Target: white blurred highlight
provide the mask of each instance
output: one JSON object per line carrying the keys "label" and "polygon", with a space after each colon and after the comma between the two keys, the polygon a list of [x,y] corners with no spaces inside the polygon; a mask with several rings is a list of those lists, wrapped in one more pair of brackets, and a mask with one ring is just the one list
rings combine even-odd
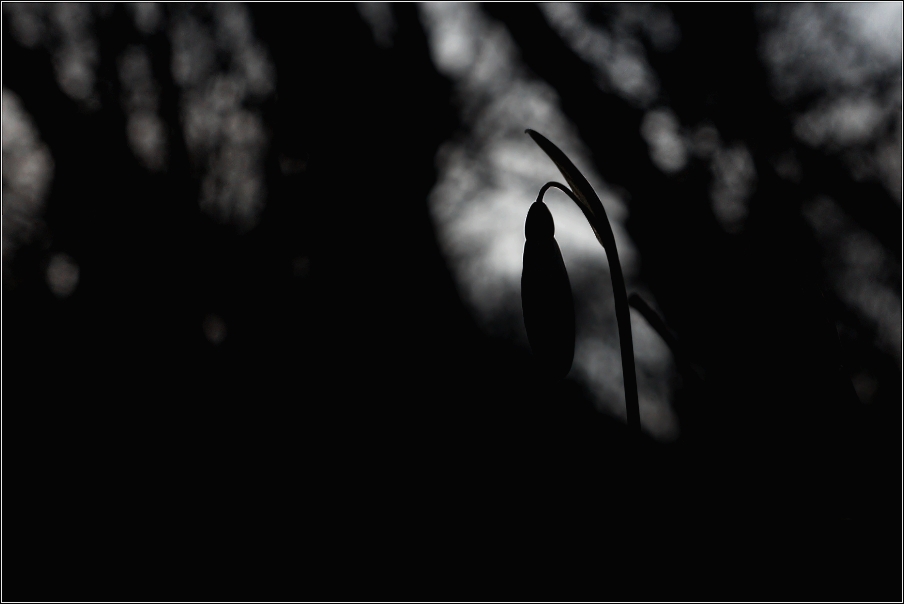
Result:
{"label": "white blurred highlight", "polygon": [[2,247],[4,271],[14,251],[33,236],[39,224],[42,210],[53,177],[54,163],[49,151],[41,140],[29,114],[25,111],[20,100],[15,94],[4,88],[2,92],[2,172]]}
{"label": "white blurred highlight", "polygon": [[687,165],[687,148],[680,131],[680,125],[674,113],[666,109],[657,109],[646,113],[641,126],[641,134],[647,143],[649,148],[652,161],[661,171],[671,174],[681,170]]}
{"label": "white blurred highlight", "polygon": [[896,356],[898,362],[902,362],[902,304],[900,294],[900,282],[896,280],[899,269],[892,269],[895,265],[874,235],[856,225],[832,199],[822,197],[804,206],[804,215],[816,234],[825,251],[823,261],[831,280],[831,285],[838,297],[856,313],[862,321],[872,329],[878,347]]}
{"label": "white blurred highlight", "polygon": [[56,40],[53,57],[57,81],[61,89],[74,100],[91,109],[99,109],[99,102],[95,90],[96,79],[95,72],[100,58],[96,40],[92,31],[94,18],[92,13],[96,6],[79,3],[56,3],[49,5],[49,14],[51,30]]}
{"label": "white blurred highlight", "polygon": [[875,137],[878,129],[886,116],[884,107],[874,98],[866,96],[844,97],[821,103],[815,108],[800,116],[795,123],[795,133],[800,139],[813,146],[827,146],[835,150],[842,147],[865,144]]}
{"label": "white blurred highlight", "polygon": [[846,3],[824,4],[809,3],[756,5],[756,9],[762,21],[771,25],[762,38],[761,52],[771,72],[775,94],[784,100],[826,88],[854,90],[901,64],[902,19],[904,15],[901,2],[887,3]]}
{"label": "white blurred highlight", "polygon": [[795,121],[795,135],[806,144],[839,154],[855,180],[877,180],[901,203],[901,79],[902,57],[901,51],[904,11],[900,2],[883,3],[759,4],[756,8],[761,21],[766,27],[760,50],[770,76],[775,96],[784,103],[812,95],[816,98]]}
{"label": "white blurred highlight", "polygon": [[49,262],[46,273],[46,279],[49,287],[53,294],[59,298],[65,298],[73,294],[79,282],[80,271],[78,266],[72,258],[63,253],[59,253],[52,256]]}
{"label": "white blurred highlight", "polygon": [[737,143],[730,146],[716,149],[711,165],[713,179],[710,191],[713,211],[718,221],[725,230],[732,233],[740,231],[749,212],[748,202],[754,191],[756,180],[756,173],[753,158],[746,146]]}
{"label": "white blurred highlight", "polygon": [[126,133],[130,147],[135,155],[146,168],[152,171],[160,171],[165,167],[167,160],[167,141],[165,124],[158,115],[159,93],[153,77],[150,60],[146,50],[139,46],[132,46],[125,50],[118,62],[119,75],[123,93],[123,108],[127,115]]}
{"label": "white blurred highlight", "polygon": [[129,8],[132,10],[134,23],[137,29],[145,35],[149,35],[155,33],[159,28],[163,18],[161,6],[157,3],[139,2],[129,4]]}
{"label": "white blurred highlight", "polygon": [[357,2],[356,7],[363,20],[367,23],[371,30],[376,44],[382,48],[390,48],[393,44],[393,40],[396,30],[396,23],[392,11],[391,5],[387,3],[377,2]]}
{"label": "white blurred highlight", "polygon": [[[200,204],[204,210],[222,222],[230,223],[242,230],[249,230],[256,225],[265,203],[266,193],[263,162],[268,143],[260,113],[255,107],[273,93],[275,85],[275,70],[264,47],[254,36],[248,8],[235,3],[209,6],[213,23],[203,23],[192,14],[181,14],[170,29],[174,47],[172,62],[173,76],[182,89],[182,119],[186,143],[193,163],[203,171]],[[216,63],[217,52],[229,56],[228,68],[222,69]]]}
{"label": "white blurred highlight", "polygon": [[680,34],[667,7],[653,4],[612,4],[606,6],[606,10],[611,11],[608,28],[601,27],[588,18],[588,12],[600,8],[578,3],[542,3],[540,7],[549,24],[575,52],[594,69],[597,85],[603,90],[612,90],[627,100],[644,108],[655,100],[659,92],[658,79],[646,60],[646,56],[638,36],[643,33],[659,51],[668,51],[674,48],[680,39]]}

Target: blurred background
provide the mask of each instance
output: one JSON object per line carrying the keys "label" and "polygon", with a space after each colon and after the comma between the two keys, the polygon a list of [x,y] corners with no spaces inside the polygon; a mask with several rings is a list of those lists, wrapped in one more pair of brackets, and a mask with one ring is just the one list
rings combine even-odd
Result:
{"label": "blurred background", "polygon": [[[255,599],[901,599],[901,404],[902,4],[823,4],[43,4],[3,3],[2,109],[3,453],[6,599]],[[661,314],[703,382],[684,376],[660,336],[632,310],[643,436],[629,438],[608,263],[578,207],[554,190],[546,196],[576,298],[577,340],[574,368],[562,384],[537,379],[521,316],[520,281],[524,218],[542,184],[563,178],[523,129],[539,130],[571,158],[598,192],[611,220],[628,286]]]}

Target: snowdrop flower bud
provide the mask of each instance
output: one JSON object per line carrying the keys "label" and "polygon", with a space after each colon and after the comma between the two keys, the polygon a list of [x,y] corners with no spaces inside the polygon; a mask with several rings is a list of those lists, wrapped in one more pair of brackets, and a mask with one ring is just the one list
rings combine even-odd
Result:
{"label": "snowdrop flower bud", "polygon": [[532,351],[541,371],[552,379],[563,379],[572,367],[575,341],[575,315],[570,283],[561,252],[554,237],[554,222],[551,214],[543,201],[537,201],[530,207],[525,224],[526,239],[523,258],[522,287],[522,304],[525,326]]}

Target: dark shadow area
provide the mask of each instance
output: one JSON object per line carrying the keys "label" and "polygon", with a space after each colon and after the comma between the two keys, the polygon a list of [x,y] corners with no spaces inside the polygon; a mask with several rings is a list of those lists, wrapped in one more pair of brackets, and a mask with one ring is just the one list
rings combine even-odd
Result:
{"label": "dark shadow area", "polygon": [[[369,17],[353,4],[95,5],[65,15],[53,6],[3,4],[3,494],[5,600],[777,600],[900,600],[901,592],[900,200],[876,178],[853,178],[845,153],[800,141],[796,124],[810,97],[778,101],[762,58],[762,38],[772,25],[751,5],[669,5],[681,41],[666,49],[641,36],[646,59],[658,80],[657,100],[648,108],[604,88],[590,66],[535,5],[484,4],[479,11],[510,34],[529,73],[550,85],[604,180],[629,201],[628,231],[641,259],[638,280],[655,298],[660,316],[704,379],[673,388],[681,436],[669,444],[631,434],[624,422],[598,411],[593,394],[576,378],[550,384],[540,377],[524,344],[485,331],[461,295],[428,206],[443,143],[469,136],[453,84],[434,63],[428,29],[417,4],[384,5]],[[678,172],[659,169],[641,132],[651,107],[667,105],[687,129],[710,124],[726,145],[743,141],[757,176],[742,231],[727,231],[710,201],[714,175],[710,160],[694,154]],[[882,344],[888,324],[867,319],[839,284],[849,268],[835,241],[871,241],[880,252],[876,278],[897,295],[897,351]],[[616,19],[609,4],[589,10],[587,21],[608,28]],[[781,159],[791,155],[796,176],[788,179]]]}

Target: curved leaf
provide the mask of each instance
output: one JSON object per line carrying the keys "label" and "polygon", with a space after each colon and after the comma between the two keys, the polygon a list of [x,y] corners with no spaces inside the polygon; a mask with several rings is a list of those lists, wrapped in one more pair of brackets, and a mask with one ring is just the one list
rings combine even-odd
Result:
{"label": "curved leaf", "polygon": [[578,204],[590,223],[595,234],[607,253],[611,254],[615,246],[614,237],[604,208],[599,198],[585,177],[563,152],[554,144],[542,135],[531,129],[526,129],[526,133],[536,142],[555,164],[576,196]]}

